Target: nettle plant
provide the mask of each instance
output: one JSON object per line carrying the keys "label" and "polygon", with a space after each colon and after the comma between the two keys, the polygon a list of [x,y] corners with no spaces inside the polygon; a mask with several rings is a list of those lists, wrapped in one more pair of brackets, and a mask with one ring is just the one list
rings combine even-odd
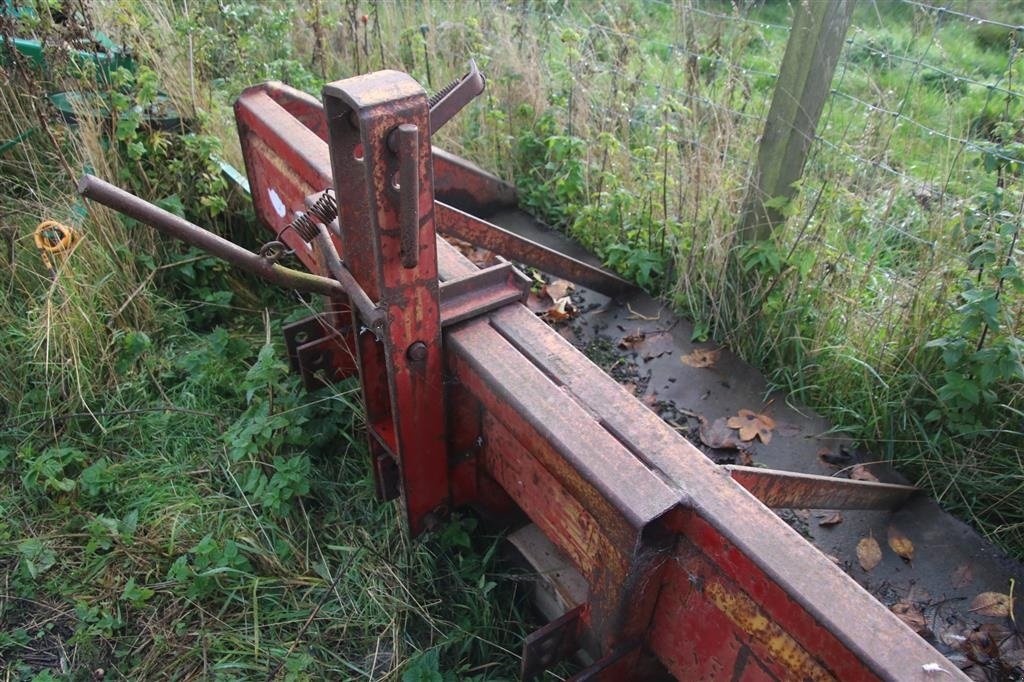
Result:
{"label": "nettle plant", "polygon": [[960,238],[967,256],[967,273],[961,279],[956,316],[960,325],[928,343],[926,347],[941,351],[943,371],[937,386],[938,405],[925,416],[927,421],[941,423],[950,434],[974,436],[1002,428],[1011,412],[1007,411],[1015,385],[1024,380],[1024,341],[1017,336],[1019,322],[1016,318],[1024,291],[1024,278],[1016,254],[1021,225],[1021,212],[1007,207],[1007,200],[1013,195],[1014,205],[1020,201],[1020,197],[997,185],[994,189],[975,198],[966,209]]}
{"label": "nettle plant", "polygon": [[158,76],[152,69],[143,66],[135,73],[123,68],[113,71],[110,98],[113,126],[113,144],[121,161],[117,180],[136,194],[156,199],[171,200],[176,206],[184,206],[195,212],[194,218],[204,222],[223,214],[228,209],[227,198],[228,184],[217,161],[222,148],[218,137],[188,131],[160,90]]}

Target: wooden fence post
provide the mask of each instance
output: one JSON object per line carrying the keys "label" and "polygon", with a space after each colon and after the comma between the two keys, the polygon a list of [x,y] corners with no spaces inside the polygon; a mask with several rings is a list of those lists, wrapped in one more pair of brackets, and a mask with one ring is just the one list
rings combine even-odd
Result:
{"label": "wooden fence post", "polygon": [[783,224],[785,217],[772,199],[780,198],[791,199],[795,192],[793,185],[801,176],[823,107],[830,90],[831,83],[855,4],[854,0],[800,0],[796,5],[793,23],[758,152],[757,166],[748,186],[739,228],[739,240],[746,243],[767,239],[775,228]]}

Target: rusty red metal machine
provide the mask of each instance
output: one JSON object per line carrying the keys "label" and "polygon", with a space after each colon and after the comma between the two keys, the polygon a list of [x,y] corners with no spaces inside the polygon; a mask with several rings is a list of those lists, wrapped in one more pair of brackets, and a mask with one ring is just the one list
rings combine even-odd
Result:
{"label": "rusty red metal machine", "polygon": [[[532,523],[518,541],[535,564],[557,564],[547,579],[560,613],[523,643],[523,677],[532,678],[560,659],[579,653],[590,661],[575,679],[784,680],[899,680],[966,679],[963,674],[771,511],[770,507],[886,507],[906,497],[912,488],[737,467],[720,468],[523,305],[529,282],[507,261],[480,270],[443,237],[454,236],[612,296],[629,285],[613,275],[540,246],[475,216],[515,202],[512,187],[431,145],[431,134],[485,86],[475,69],[430,99],[419,84],[405,73],[383,71],[331,83],[323,89],[323,103],[281,84],[268,83],[244,91],[234,107],[257,214],[276,237],[257,255],[88,175],[80,183],[81,193],[205,249],[276,283],[326,296],[324,312],[285,329],[290,359],[310,387],[358,374],[365,401],[369,446],[379,496],[400,499],[410,534],[419,535],[459,506],[502,517],[519,514]],[[290,250],[310,272],[291,271],[275,261]]]}

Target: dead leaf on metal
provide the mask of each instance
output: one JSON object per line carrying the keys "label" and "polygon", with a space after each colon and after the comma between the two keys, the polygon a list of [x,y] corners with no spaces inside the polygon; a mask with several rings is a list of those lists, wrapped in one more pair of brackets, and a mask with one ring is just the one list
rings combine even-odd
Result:
{"label": "dead leaf on metal", "polygon": [[914,546],[911,540],[899,529],[892,525],[889,525],[887,533],[889,546],[896,554],[906,561],[912,561],[914,552]]}
{"label": "dead leaf on metal", "polygon": [[544,287],[543,292],[557,305],[559,300],[567,297],[570,291],[574,290],[574,285],[566,280],[556,279],[551,282]]}
{"label": "dead leaf on metal", "polygon": [[682,363],[695,368],[713,368],[718,360],[721,353],[721,349],[704,349],[698,348],[691,352],[680,357]]}
{"label": "dead leaf on metal", "polygon": [[918,634],[923,635],[929,632],[928,626],[924,616],[920,609],[913,604],[905,602],[899,602],[890,607],[890,610],[902,621],[906,624]]}
{"label": "dead leaf on metal", "polygon": [[635,332],[622,337],[618,344],[619,348],[625,350],[631,350],[635,348],[646,340],[646,335],[642,330],[638,330]]}
{"label": "dead leaf on metal", "polygon": [[719,449],[738,449],[741,444],[737,438],[734,430],[728,427],[726,418],[722,417],[717,419],[712,422],[703,417],[699,417],[700,424],[698,432],[701,440],[704,445],[710,448]]}
{"label": "dead leaf on metal", "polygon": [[759,414],[747,409],[741,409],[737,416],[731,417],[726,424],[731,428],[738,429],[741,441],[751,441],[756,437],[760,439],[762,443],[770,443],[772,436],[772,431],[775,427],[774,420],[763,414]]}
{"label": "dead leaf on metal", "polygon": [[820,519],[818,525],[824,527],[829,527],[837,525],[843,522],[843,515],[838,511],[836,511]]}
{"label": "dead leaf on metal", "polygon": [[446,240],[454,246],[468,259],[481,268],[487,267],[495,263],[496,258],[494,253],[484,248],[475,246],[469,242],[448,236],[446,236]]}
{"label": "dead leaf on metal", "polygon": [[983,665],[987,664],[1000,656],[1000,648],[998,642],[1003,637],[1003,633],[999,631],[994,632],[985,627],[986,623],[968,633],[965,640],[961,645],[961,649],[969,659]]}
{"label": "dead leaf on metal", "polygon": [[739,463],[744,466],[753,466],[754,464],[752,453],[748,450],[742,447],[738,449],[739,457]]}
{"label": "dead leaf on metal", "polygon": [[643,351],[642,359],[646,362],[663,356],[672,354],[675,350],[674,340],[671,334],[658,330],[645,331],[646,337],[641,347],[637,350]]}
{"label": "dead leaf on metal", "polygon": [[976,596],[972,601],[969,611],[983,615],[993,617],[1009,617],[1011,612],[1012,604],[1011,597],[1007,594],[992,592],[985,592]]}
{"label": "dead leaf on metal", "polygon": [[856,550],[858,560],[862,568],[866,571],[871,571],[879,564],[882,558],[881,548],[873,536],[869,535],[859,541]]}
{"label": "dead leaf on metal", "polygon": [[874,482],[878,482],[879,480],[864,464],[857,464],[852,467],[849,475],[850,479],[854,480]]}
{"label": "dead leaf on metal", "polygon": [[556,322],[562,321],[573,318],[577,311],[571,303],[571,299],[567,296],[555,300],[555,305],[546,311],[545,315],[549,321]]}
{"label": "dead leaf on metal", "polygon": [[967,563],[962,564],[953,571],[951,578],[951,583],[952,587],[958,589],[964,587],[973,581],[973,569],[971,565]]}

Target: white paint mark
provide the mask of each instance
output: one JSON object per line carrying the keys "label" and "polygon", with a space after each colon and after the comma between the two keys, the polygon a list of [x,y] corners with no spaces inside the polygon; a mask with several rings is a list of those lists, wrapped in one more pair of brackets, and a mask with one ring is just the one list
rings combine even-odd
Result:
{"label": "white paint mark", "polygon": [[286,207],[277,193],[273,188],[268,188],[268,196],[275,211],[280,218],[284,218],[287,211]]}

